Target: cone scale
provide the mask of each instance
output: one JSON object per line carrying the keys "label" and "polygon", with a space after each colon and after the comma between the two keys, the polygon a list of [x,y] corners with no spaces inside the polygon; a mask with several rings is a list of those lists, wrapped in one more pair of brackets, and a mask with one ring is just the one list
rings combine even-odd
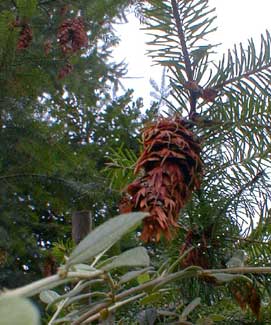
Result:
{"label": "cone scale", "polygon": [[144,219],[144,224],[141,237],[145,242],[154,241],[159,241],[162,234],[168,239],[171,239],[174,232],[178,226],[178,216],[180,211],[189,199],[193,191],[199,188],[202,170],[202,163],[199,155],[200,151],[200,146],[193,133],[187,128],[185,122],[177,117],[174,118],[161,118],[156,122],[149,125],[143,130],[143,151],[136,164],[135,173],[141,176],[128,186],[126,191],[130,196],[130,201],[125,205],[131,210],[149,212],[150,216]]}

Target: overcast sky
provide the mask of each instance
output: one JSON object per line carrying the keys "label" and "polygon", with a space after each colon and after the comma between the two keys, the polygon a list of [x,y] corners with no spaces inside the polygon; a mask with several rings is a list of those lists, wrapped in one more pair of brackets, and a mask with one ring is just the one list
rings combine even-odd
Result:
{"label": "overcast sky", "polygon": [[[260,40],[260,34],[267,29],[271,32],[271,0],[209,0],[210,6],[216,7],[217,18],[216,23],[218,30],[212,37],[212,42],[217,43],[224,43],[218,50],[222,53],[229,48],[235,43],[239,43],[241,41],[245,43],[248,38],[253,37],[255,41]],[[117,29],[122,41],[114,53],[117,60],[125,59],[129,66],[128,77],[136,77],[140,79],[125,79],[124,84],[126,88],[131,88],[135,89],[135,98],[142,96],[146,105],[149,105],[151,99],[149,94],[151,89],[149,82],[151,77],[159,82],[161,74],[161,70],[156,67],[152,67],[152,62],[145,54],[147,47],[145,43],[147,39],[143,31],[139,31],[142,26],[134,17],[130,17],[129,24],[121,25]]]}

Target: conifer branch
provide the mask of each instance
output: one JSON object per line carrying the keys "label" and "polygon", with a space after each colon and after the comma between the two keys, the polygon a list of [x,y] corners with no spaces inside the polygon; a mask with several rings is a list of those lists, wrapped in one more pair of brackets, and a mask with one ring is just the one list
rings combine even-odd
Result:
{"label": "conifer branch", "polygon": [[219,84],[214,87],[215,89],[220,90],[224,88],[226,86],[233,83],[240,81],[241,79],[248,78],[252,75],[253,75],[268,69],[271,68],[271,61],[270,63],[258,68],[252,70],[244,73],[240,75],[229,79]]}
{"label": "conifer branch", "polygon": [[[188,79],[188,81],[193,81],[193,73],[192,66],[188,51],[184,33],[178,7],[176,0],[171,0],[173,15],[175,20],[179,38],[183,54],[184,61],[186,74]],[[190,103],[190,112],[189,116],[192,117],[196,110],[197,95],[194,91],[190,90],[190,99],[189,97]]]}
{"label": "conifer branch", "polygon": [[[36,178],[43,179],[48,181],[52,181],[65,184],[69,186],[70,187],[74,185],[75,183],[75,182],[67,180],[63,178],[52,176],[41,174],[23,173],[21,174],[2,175],[0,175],[0,182],[4,180],[6,180],[14,178]],[[97,184],[92,184],[94,188],[95,186],[96,188]]]}
{"label": "conifer branch", "polygon": [[176,0],[171,0],[173,12],[174,19],[175,19],[178,32],[178,34],[182,49],[184,60],[188,81],[193,81],[193,75],[192,66],[189,55],[186,43],[184,32],[182,26],[181,20],[180,18],[178,6]]}
{"label": "conifer branch", "polygon": [[226,237],[225,240],[230,241],[241,241],[253,244],[257,244],[266,245],[270,246],[270,242],[269,241],[253,240],[255,239],[244,238],[236,236],[232,236],[230,237]]}

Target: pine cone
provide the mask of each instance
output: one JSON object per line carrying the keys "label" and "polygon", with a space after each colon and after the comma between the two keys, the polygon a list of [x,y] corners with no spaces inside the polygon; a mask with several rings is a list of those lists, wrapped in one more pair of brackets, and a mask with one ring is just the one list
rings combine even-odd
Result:
{"label": "pine cone", "polygon": [[57,36],[61,49],[64,54],[70,53],[74,53],[82,48],[87,46],[88,42],[88,38],[85,29],[83,21],[81,17],[77,17],[79,18],[65,20],[60,26],[58,30]]}
{"label": "pine cone", "polygon": [[70,74],[73,69],[73,67],[71,63],[67,62],[61,69],[58,74],[58,79],[63,79],[68,75]]}
{"label": "pine cone", "polygon": [[202,169],[202,163],[199,155],[200,149],[199,143],[195,140],[192,132],[186,128],[185,123],[178,117],[172,119],[168,118],[161,118],[156,122],[147,127],[143,133],[143,142],[144,150],[136,164],[135,173],[143,170],[143,175],[128,186],[127,191],[131,196],[131,200],[134,210],[146,211],[150,213],[149,217],[145,218],[144,225],[141,237],[145,241],[159,241],[161,234],[164,234],[167,239],[171,239],[173,230],[178,227],[177,221],[180,210],[189,199],[193,190],[199,188],[200,184],[200,177]]}
{"label": "pine cone", "polygon": [[[180,252],[180,256],[182,256],[186,252],[193,247],[193,249],[188,252],[186,256],[185,255],[182,259],[180,263],[181,267],[185,268],[190,266],[193,265],[199,266],[205,269],[211,268],[210,261],[208,254],[208,246],[207,241],[209,242],[210,238],[207,237],[204,232],[200,234],[191,229],[187,232],[184,242],[181,247]],[[208,232],[207,235],[209,234]]]}
{"label": "pine cone", "polygon": [[250,308],[253,313],[257,318],[258,322],[260,320],[261,304],[261,297],[256,287],[250,283],[233,281],[229,286],[232,293],[235,299],[241,308],[244,310],[248,307]]}
{"label": "pine cone", "polygon": [[48,39],[43,43],[45,44],[43,44],[45,55],[47,56],[49,55],[52,49],[52,41]]}
{"label": "pine cone", "polygon": [[32,30],[29,25],[30,24],[22,24],[22,27],[17,44],[17,50],[22,50],[28,48],[32,40],[33,36]]}

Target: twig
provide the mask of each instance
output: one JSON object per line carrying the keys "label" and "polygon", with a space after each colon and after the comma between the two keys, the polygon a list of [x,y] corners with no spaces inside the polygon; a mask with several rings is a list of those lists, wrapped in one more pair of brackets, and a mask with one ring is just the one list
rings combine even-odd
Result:
{"label": "twig", "polygon": [[[62,301],[58,304],[57,309],[53,316],[48,324],[48,325],[52,325],[63,308],[67,306],[67,303],[72,301],[72,298],[69,296],[67,297]],[[75,291],[81,286],[82,282],[83,281],[79,281],[76,286],[75,286],[73,290]]]}
{"label": "twig", "polygon": [[187,75],[188,81],[193,81],[193,77],[192,66],[189,55],[187,47],[184,33],[179,13],[178,6],[176,0],[171,0],[171,1],[173,12],[174,19],[175,19],[178,32],[178,34],[182,49],[184,60],[186,73]]}
{"label": "twig", "polygon": [[[179,12],[178,5],[176,0],[171,0],[173,15],[176,22],[176,25],[181,46],[183,54],[184,61],[186,74],[188,79],[188,81],[192,82],[193,80],[193,75],[192,66],[187,47],[185,37]],[[196,106],[198,95],[195,91],[191,90],[190,91],[190,111],[189,116],[192,117],[196,111]]]}
{"label": "twig", "polygon": [[248,78],[251,75],[255,74],[271,67],[271,63],[270,63],[256,69],[254,69],[239,76],[234,77],[225,81],[220,84],[216,85],[214,88],[218,90],[219,90],[223,89],[226,85],[231,84],[240,80],[244,78]]}
{"label": "twig", "polygon": [[260,240],[256,240],[252,239],[239,237],[238,236],[234,237],[236,236],[232,236],[230,237],[226,237],[225,240],[232,241],[242,241],[250,243],[266,245],[270,245],[270,241],[266,241],[266,242]]}
{"label": "twig", "polygon": [[202,270],[199,274],[200,276],[200,273],[204,275],[204,274],[208,273],[209,274],[220,273],[239,274],[237,273],[247,274],[251,273],[252,274],[271,274],[271,267],[249,267],[249,266],[247,267],[228,268],[226,269],[210,269]]}
{"label": "twig", "polygon": [[[133,294],[147,290],[152,288],[158,285],[163,284],[163,285],[180,277],[185,276],[191,275],[190,271],[194,270],[196,272],[202,270],[200,267],[195,266],[191,266],[181,271],[165,276],[161,276],[155,279],[140,285],[136,287],[131,288],[124,291],[115,296],[115,302],[121,301],[123,299]],[[110,306],[110,302],[104,303],[106,302],[104,302],[99,305],[96,305],[95,307],[84,314],[80,316],[80,318],[73,322],[72,325],[78,325],[85,321],[91,316],[94,315],[103,309]]]}
{"label": "twig", "polygon": [[[162,285],[164,285],[179,278],[183,278],[183,276],[191,276],[191,271],[195,271],[195,276],[201,276],[213,274],[218,273],[239,274],[246,274],[250,273],[255,274],[271,274],[271,267],[240,267],[236,268],[216,269],[208,269],[204,270],[199,267],[190,267],[175,273],[164,277],[160,277],[145,283],[136,287],[131,288],[115,296],[115,302],[120,301],[130,295],[140,292]],[[82,315],[77,320],[72,323],[72,325],[78,325],[83,323],[87,320],[93,320],[99,318],[100,311],[105,308],[110,308],[110,302],[103,302],[98,305],[96,305],[93,309]],[[91,319],[92,316],[96,318]]]}
{"label": "twig", "polygon": [[[145,296],[147,294],[143,293],[142,293],[135,296],[129,298],[120,302],[119,302],[108,308],[108,311],[109,313],[124,305],[136,300],[137,300]],[[96,313],[96,314],[90,317],[83,322],[83,324],[86,324],[91,322],[100,318],[100,313]]]}
{"label": "twig", "polygon": [[19,297],[17,296],[26,297],[30,297],[35,295],[39,293],[43,290],[52,288],[70,281],[81,279],[90,279],[97,278],[101,277],[104,273],[104,271],[98,270],[94,272],[68,272],[64,277],[58,274],[37,281],[26,286],[4,292],[2,295],[4,297]]}

